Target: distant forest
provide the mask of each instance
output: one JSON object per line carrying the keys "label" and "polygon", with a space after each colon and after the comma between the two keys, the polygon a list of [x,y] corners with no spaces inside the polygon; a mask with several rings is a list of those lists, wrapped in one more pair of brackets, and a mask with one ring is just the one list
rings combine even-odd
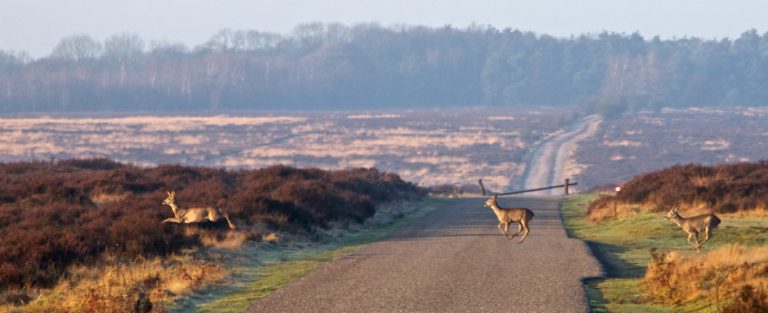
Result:
{"label": "distant forest", "polygon": [[87,35],[74,35],[62,39],[49,56],[34,60],[22,52],[0,51],[0,112],[113,111],[306,110],[412,108],[473,106],[582,105],[592,111],[608,115],[630,110],[654,110],[664,107],[712,106],[728,105],[757,106],[768,105],[768,35],[747,30],[737,39],[709,40],[695,38],[647,39],[638,34],[602,33],[561,38],[510,29],[501,30],[486,26],[432,28],[415,26],[385,27],[374,24],[347,25],[315,23],[297,26],[292,33],[285,35],[255,31],[222,30],[200,46],[192,47],[171,43],[147,43],[136,34],[117,34],[101,42]]}

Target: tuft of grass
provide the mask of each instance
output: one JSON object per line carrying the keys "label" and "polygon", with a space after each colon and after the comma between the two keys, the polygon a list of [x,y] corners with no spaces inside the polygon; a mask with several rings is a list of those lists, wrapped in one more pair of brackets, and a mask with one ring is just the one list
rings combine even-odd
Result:
{"label": "tuft of grass", "polygon": [[[663,219],[663,214],[655,213],[639,212],[621,219],[611,219],[599,223],[591,222],[586,216],[588,205],[600,196],[595,194],[585,194],[571,197],[563,201],[561,208],[564,224],[569,235],[585,241],[602,264],[606,273],[606,277],[587,280],[585,286],[594,312],[696,312],[700,310],[706,311],[710,306],[707,300],[701,297],[687,299],[674,304],[664,304],[647,294],[643,288],[643,281],[651,256],[650,249],[674,250],[680,255],[687,257],[696,255],[694,247],[686,242],[687,236],[680,228],[673,223]],[[737,242],[747,246],[768,246],[768,226],[765,222],[765,218],[759,216],[735,217],[723,217],[723,223],[715,230],[712,240],[702,247],[702,251],[711,251],[730,243]]]}
{"label": "tuft of grass", "polygon": [[768,287],[768,246],[749,247],[739,244],[726,244],[707,253],[692,255],[682,255],[674,251],[668,252],[654,251],[643,281],[643,286],[645,290],[655,301],[665,303],[680,303],[704,298],[720,307],[720,301],[733,298],[743,286],[748,285],[764,288]]}
{"label": "tuft of grass", "polygon": [[130,312],[141,292],[153,304],[154,312],[164,312],[166,306],[172,303],[175,297],[187,295],[206,285],[222,281],[229,273],[219,265],[208,262],[196,261],[190,256],[175,256],[164,259],[156,258],[149,260],[140,259],[132,262],[119,262],[112,260],[98,266],[78,266],[70,269],[68,277],[60,282],[52,289],[41,291],[40,295],[23,307],[7,308],[11,312],[17,311],[30,312]]}

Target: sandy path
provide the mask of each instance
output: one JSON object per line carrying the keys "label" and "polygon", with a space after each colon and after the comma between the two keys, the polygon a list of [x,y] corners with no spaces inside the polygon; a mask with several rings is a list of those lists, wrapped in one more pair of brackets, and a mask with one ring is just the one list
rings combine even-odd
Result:
{"label": "sandy path", "polygon": [[[601,121],[599,117],[592,115],[580,120],[571,130],[557,134],[547,139],[536,148],[527,166],[526,174],[523,180],[523,185],[521,189],[531,189],[561,184],[564,183],[565,178],[570,178],[577,174],[580,169],[578,164],[573,161],[573,154],[577,148],[578,142],[595,134]],[[561,189],[541,191],[532,194],[544,195],[561,194]]]}

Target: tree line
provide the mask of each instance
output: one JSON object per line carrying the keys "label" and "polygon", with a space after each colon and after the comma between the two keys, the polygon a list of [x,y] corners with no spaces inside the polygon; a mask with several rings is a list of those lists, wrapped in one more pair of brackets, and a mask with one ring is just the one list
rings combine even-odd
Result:
{"label": "tree line", "polygon": [[137,35],[128,33],[115,34],[102,42],[83,34],[63,38],[48,56],[34,59],[23,53],[0,51],[0,112],[59,111],[141,111],[294,110],[413,108],[452,106],[583,105],[589,110],[609,115],[629,110],[654,110],[664,107],[728,105],[756,106],[768,103],[768,35],[750,29],[735,39],[709,40],[697,38],[647,39],[638,34],[602,33],[561,38],[517,30],[475,25],[461,29],[449,26],[434,28],[418,26],[383,27],[376,24],[349,25],[313,23],[298,26],[288,35],[265,32],[222,30],[204,43],[194,47],[165,42],[149,44]]}

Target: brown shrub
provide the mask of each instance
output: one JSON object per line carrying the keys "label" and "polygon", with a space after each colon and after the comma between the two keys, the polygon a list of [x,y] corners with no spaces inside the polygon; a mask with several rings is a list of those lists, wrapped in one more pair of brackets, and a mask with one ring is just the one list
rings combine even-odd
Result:
{"label": "brown shrub", "polygon": [[722,213],[748,212],[768,209],[768,160],[755,163],[728,164],[713,166],[693,165],[675,166],[667,169],[638,176],[627,182],[619,193],[605,196],[590,205],[587,216],[593,221],[622,215],[611,213],[622,207],[639,207],[650,212],[660,212],[668,210],[677,203],[684,209]]}
{"label": "brown shrub", "polygon": [[657,302],[666,303],[679,303],[706,297],[718,299],[729,299],[735,297],[744,285],[749,284],[753,286],[768,287],[768,247],[750,247],[739,245],[728,245],[706,253],[684,256],[676,252],[660,252],[656,250],[651,250],[651,258],[643,282],[644,289],[651,299]]}
{"label": "brown shrub", "polygon": [[[40,287],[51,286],[72,264],[88,264],[105,254],[125,258],[164,256],[184,248],[202,245],[199,235],[186,235],[181,225],[159,223],[172,214],[169,208],[160,204],[167,190],[175,190],[181,206],[216,206],[231,214],[238,226],[263,225],[279,231],[312,232],[314,227],[323,227],[332,221],[362,221],[374,214],[374,204],[400,198],[421,197],[424,192],[414,185],[403,181],[396,175],[372,169],[357,169],[337,171],[324,171],[317,169],[298,169],[280,166],[250,171],[229,171],[218,169],[165,165],[149,168],[139,168],[102,159],[87,160],[67,160],[56,163],[28,162],[0,164],[0,245],[0,290],[29,286]],[[211,228],[226,231],[226,225],[213,224]]]}
{"label": "brown shrub", "polygon": [[764,289],[760,289],[756,290],[752,285],[746,284],[741,289],[736,297],[728,304],[724,306],[720,311],[720,313],[749,313],[768,312],[768,292]]}

